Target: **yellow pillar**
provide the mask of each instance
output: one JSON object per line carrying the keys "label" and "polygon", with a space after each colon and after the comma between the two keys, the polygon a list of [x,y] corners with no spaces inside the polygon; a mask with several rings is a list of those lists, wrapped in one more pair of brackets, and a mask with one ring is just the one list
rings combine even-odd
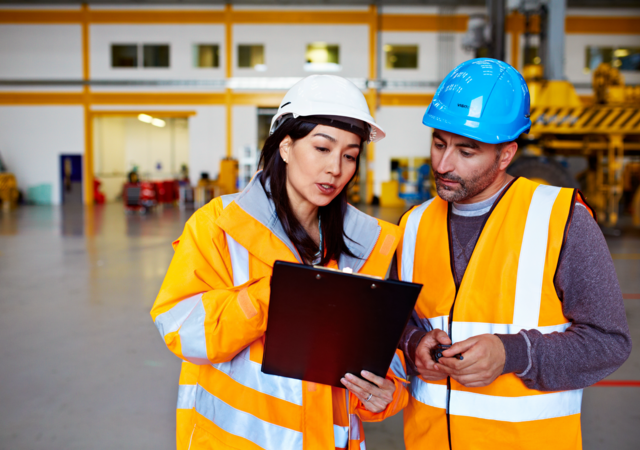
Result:
{"label": "yellow pillar", "polygon": [[[94,178],[92,116],[90,111],[91,99],[90,87],[86,83],[83,87],[83,96],[85,147],[83,162],[84,182],[84,204],[91,207],[94,203]],[[82,4],[82,44],[83,66],[83,80],[87,83],[90,79],[90,64],[89,33],[89,9],[87,4]]]}
{"label": "yellow pillar", "polygon": [[[225,39],[226,55],[225,59],[226,63],[226,76],[227,80],[230,80],[232,76],[232,70],[233,34],[232,7],[230,4],[225,4]],[[226,154],[227,158],[231,158],[233,153],[232,120],[232,92],[230,88],[226,86],[225,91],[225,97],[227,133],[226,140]]]}
{"label": "yellow pillar", "polygon": [[[370,14],[369,33],[369,48],[370,52],[369,69],[369,80],[377,80],[377,69],[378,47],[377,37],[379,25],[379,19],[377,5],[371,5],[369,9]],[[366,186],[365,198],[367,204],[371,204],[373,199],[374,193],[375,173],[373,169],[373,165],[375,158],[375,143],[370,143],[367,148],[367,156],[366,161],[367,165],[365,182]],[[368,88],[367,99],[372,116],[375,118],[377,107],[377,89],[373,88]]]}

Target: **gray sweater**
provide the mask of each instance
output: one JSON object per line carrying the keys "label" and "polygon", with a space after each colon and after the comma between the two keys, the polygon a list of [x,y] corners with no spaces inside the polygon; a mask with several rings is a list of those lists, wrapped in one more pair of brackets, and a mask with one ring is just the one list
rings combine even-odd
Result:
{"label": "gray sweater", "polygon": [[[497,335],[505,345],[506,358],[503,373],[514,373],[521,378],[527,387],[543,391],[578,389],[592,385],[615,371],[628,357],[631,351],[631,341],[622,296],[611,256],[604,238],[596,222],[582,205],[577,203],[560,261],[555,281],[555,288],[562,303],[563,313],[573,324],[563,333],[543,334],[536,330],[523,330],[513,335]],[[482,226],[497,195],[487,201],[470,205],[454,205],[452,217],[453,245],[456,269],[459,276],[455,281],[459,286]],[[417,373],[414,363],[416,347],[426,332],[418,327],[413,320],[405,331],[400,347],[406,353],[409,372]],[[390,276],[397,278],[397,268],[393,267]]]}

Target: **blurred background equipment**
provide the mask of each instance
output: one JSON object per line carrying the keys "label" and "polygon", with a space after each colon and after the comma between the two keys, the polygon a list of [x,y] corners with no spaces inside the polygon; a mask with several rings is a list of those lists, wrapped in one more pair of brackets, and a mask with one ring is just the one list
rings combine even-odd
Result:
{"label": "blurred background equipment", "polygon": [[[579,97],[574,86],[566,79],[564,69],[565,53],[564,42],[566,9],[563,1],[539,2],[528,1],[521,4],[521,8],[529,18],[536,12],[539,23],[537,38],[541,52],[522,70],[531,92],[531,113],[532,127],[529,134],[521,137],[522,152],[509,168],[509,173],[515,176],[522,176],[549,184],[570,187],[581,187],[597,213],[599,222],[608,227],[616,227],[622,209],[637,215],[633,199],[640,187],[630,177],[626,187],[623,182],[626,164],[640,157],[640,98],[637,87],[627,87],[619,70],[607,63],[600,63],[592,73],[593,99],[588,105]],[[525,41],[525,54],[535,33],[527,29]],[[581,168],[576,174],[570,171],[570,162]],[[630,195],[624,196],[625,188]]]}
{"label": "blurred background equipment", "polygon": [[9,173],[0,153],[0,197],[1,209],[7,211],[16,207],[19,199],[19,193],[15,176],[11,173]]}

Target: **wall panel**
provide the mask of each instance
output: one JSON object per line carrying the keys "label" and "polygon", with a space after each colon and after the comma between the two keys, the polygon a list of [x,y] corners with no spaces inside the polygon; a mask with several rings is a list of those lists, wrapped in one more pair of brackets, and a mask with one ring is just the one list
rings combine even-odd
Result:
{"label": "wall panel", "polygon": [[26,192],[29,187],[49,183],[52,187],[52,204],[59,204],[61,179],[59,158],[61,154],[84,154],[84,116],[82,107],[72,106],[38,107],[20,106],[0,107],[0,152],[10,172],[16,175],[20,191]]}

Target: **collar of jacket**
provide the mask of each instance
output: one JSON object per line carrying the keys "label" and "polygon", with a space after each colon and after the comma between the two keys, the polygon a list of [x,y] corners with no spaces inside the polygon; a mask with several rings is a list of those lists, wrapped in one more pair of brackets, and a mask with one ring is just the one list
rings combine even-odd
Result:
{"label": "collar of jacket", "polygon": [[[286,234],[276,213],[274,203],[268,198],[260,180],[260,172],[258,172],[244,190],[235,196],[234,200],[225,208],[216,221],[218,225],[237,242],[258,258],[270,266],[277,260],[302,262],[293,244]],[[354,240],[344,239],[347,246],[356,258],[342,255],[338,263],[340,270],[350,266],[355,272],[360,270],[373,250],[381,232],[381,228],[376,219],[361,212],[349,204],[345,217],[344,224],[345,235]],[[257,223],[253,230],[248,230],[248,220],[252,220]]]}

